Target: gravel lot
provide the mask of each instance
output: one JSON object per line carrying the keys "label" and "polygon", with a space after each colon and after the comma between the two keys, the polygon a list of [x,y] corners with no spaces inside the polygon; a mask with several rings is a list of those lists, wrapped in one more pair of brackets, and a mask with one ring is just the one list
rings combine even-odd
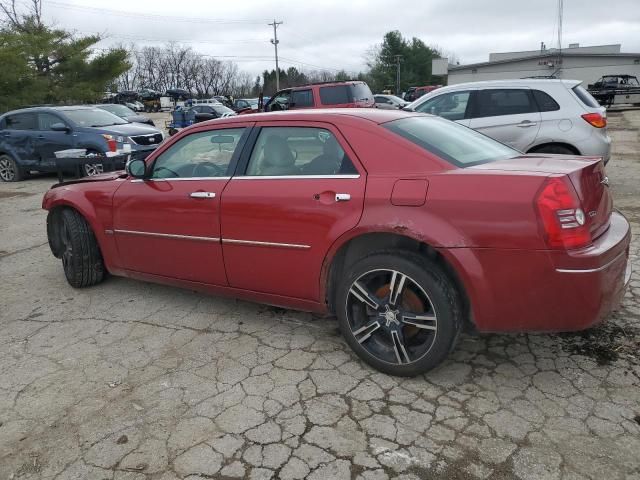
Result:
{"label": "gravel lot", "polygon": [[338,335],[336,320],[113,277],[97,287],[75,291],[65,281],[60,261],[52,256],[47,245],[41,199],[54,177],[41,177],[15,184],[0,185],[0,479],[172,480],[177,478],[388,479],[640,479],[640,122],[640,110],[610,114],[610,129],[614,139],[614,156],[607,169],[618,206],[632,222],[635,235],[632,251],[635,272],[623,305],[602,328],[579,334],[464,336],[451,360],[433,373],[414,379],[399,379],[377,373],[358,361]]}

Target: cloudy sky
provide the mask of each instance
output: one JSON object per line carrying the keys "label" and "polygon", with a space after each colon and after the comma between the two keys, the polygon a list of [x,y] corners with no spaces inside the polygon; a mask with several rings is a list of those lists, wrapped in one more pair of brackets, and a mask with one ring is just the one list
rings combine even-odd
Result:
{"label": "cloudy sky", "polygon": [[[315,2],[280,0],[237,0],[233,1],[205,0],[160,1],[154,0],[43,0],[44,17],[62,27],[82,33],[99,33],[106,37],[101,46],[125,42],[143,46],[175,41],[188,45],[198,52],[236,61],[242,69],[254,74],[273,67],[272,27],[266,25],[274,18],[284,22],[278,30],[281,67],[295,66],[300,68],[357,71],[365,68],[365,54],[372,45],[380,42],[385,32],[397,29],[406,37],[415,36],[448,52],[453,52],[463,64],[487,61],[489,52],[535,50],[543,40],[549,47],[557,45],[557,0],[413,0],[405,1],[383,0],[323,0]],[[640,0],[564,0],[563,46],[573,43],[588,45],[622,43],[622,52],[640,52]]]}

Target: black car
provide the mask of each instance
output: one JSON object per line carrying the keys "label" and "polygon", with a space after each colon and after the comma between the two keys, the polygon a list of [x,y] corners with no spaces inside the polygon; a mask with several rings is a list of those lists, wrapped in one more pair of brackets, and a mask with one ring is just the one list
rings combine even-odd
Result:
{"label": "black car", "polygon": [[219,118],[231,116],[235,116],[236,112],[222,104],[217,104],[204,104],[194,105],[191,109],[195,114],[195,121],[199,122]]}
{"label": "black car", "polygon": [[96,105],[96,107],[107,111],[122,118],[127,121],[133,123],[138,123],[147,124],[151,126],[155,126],[154,122],[149,118],[143,115],[137,113],[124,105],[118,104],[99,104],[101,105]]}
{"label": "black car", "polygon": [[[35,107],[12,111],[0,116],[0,181],[19,181],[30,171],[56,171],[55,152],[70,149],[86,149],[88,154],[105,155],[112,145],[121,150],[124,144],[130,144],[133,157],[144,158],[160,144],[164,138],[161,131],[151,126],[128,122],[102,109],[79,106],[68,106],[64,107]],[[89,175],[101,172],[102,164],[85,165],[84,174]]]}

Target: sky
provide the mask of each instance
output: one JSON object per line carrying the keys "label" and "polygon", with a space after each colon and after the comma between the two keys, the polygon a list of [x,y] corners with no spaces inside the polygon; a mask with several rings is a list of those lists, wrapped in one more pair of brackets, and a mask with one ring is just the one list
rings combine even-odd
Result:
{"label": "sky", "polygon": [[[274,68],[273,28],[267,24],[275,20],[284,22],[278,28],[280,67],[355,72],[366,69],[366,53],[376,44],[380,44],[385,33],[397,29],[406,37],[418,37],[429,45],[437,45],[442,51],[454,54],[461,64],[487,61],[490,52],[537,50],[543,40],[549,48],[557,46],[558,0],[426,0],[422,1],[368,0],[335,1],[249,0],[222,1],[216,0],[42,0],[45,20],[80,34],[98,33],[106,38],[98,45],[106,48],[114,44],[157,45],[173,41],[192,47],[196,52],[236,61],[240,69],[256,75],[268,68]],[[640,52],[640,0],[564,0],[562,44],[578,43],[582,46],[621,43],[623,52]],[[17,0],[19,5],[28,0]]]}

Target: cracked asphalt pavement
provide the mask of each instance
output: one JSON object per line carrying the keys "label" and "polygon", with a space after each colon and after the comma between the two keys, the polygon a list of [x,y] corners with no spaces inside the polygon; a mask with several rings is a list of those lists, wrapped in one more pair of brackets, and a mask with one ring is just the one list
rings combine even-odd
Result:
{"label": "cracked asphalt pavement", "polygon": [[623,304],[602,327],[581,334],[464,336],[451,358],[434,372],[412,379],[393,378],[370,369],[354,356],[338,334],[336,321],[307,314],[113,277],[97,287],[76,291],[65,282],[61,263],[49,253],[40,201],[54,177],[40,177],[0,187],[0,479],[111,479],[118,480],[231,479],[451,479],[640,479],[640,157],[640,110],[610,114],[610,131],[615,140],[613,158],[607,168],[617,205],[628,217],[635,233],[631,251],[635,271]]}

